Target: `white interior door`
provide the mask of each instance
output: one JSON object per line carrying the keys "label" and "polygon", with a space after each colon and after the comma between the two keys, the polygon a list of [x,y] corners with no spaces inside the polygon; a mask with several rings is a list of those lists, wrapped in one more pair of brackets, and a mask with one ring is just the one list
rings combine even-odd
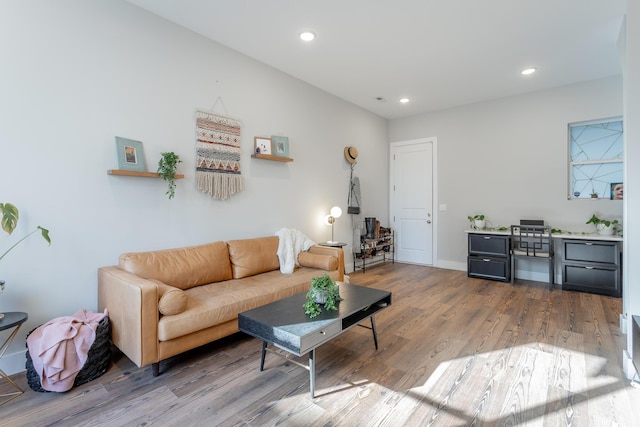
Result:
{"label": "white interior door", "polygon": [[396,261],[426,265],[433,265],[434,253],[434,212],[433,208],[434,176],[434,162],[435,138],[428,139],[391,143],[391,190],[391,217],[396,237]]}

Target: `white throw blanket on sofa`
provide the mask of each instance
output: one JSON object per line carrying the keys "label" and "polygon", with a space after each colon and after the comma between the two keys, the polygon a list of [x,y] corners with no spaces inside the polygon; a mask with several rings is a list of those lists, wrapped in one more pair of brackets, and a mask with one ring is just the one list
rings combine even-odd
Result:
{"label": "white throw blanket on sofa", "polygon": [[284,228],[275,233],[279,238],[279,242],[277,254],[279,259],[281,273],[285,274],[289,274],[293,273],[295,266],[299,266],[298,259],[299,252],[306,251],[316,243],[314,242],[301,232],[295,229],[288,229]]}

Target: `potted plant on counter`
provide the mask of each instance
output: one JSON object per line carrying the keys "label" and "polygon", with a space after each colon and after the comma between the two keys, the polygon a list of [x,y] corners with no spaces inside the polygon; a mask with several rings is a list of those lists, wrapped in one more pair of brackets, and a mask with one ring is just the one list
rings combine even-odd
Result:
{"label": "potted plant on counter", "polygon": [[325,272],[321,277],[316,277],[312,279],[311,287],[307,294],[307,299],[303,306],[307,315],[311,318],[317,317],[322,311],[321,305],[323,305],[325,309],[334,311],[337,310],[336,302],[340,301],[339,288],[335,281]]}
{"label": "potted plant on counter", "polygon": [[476,230],[480,230],[484,229],[486,225],[485,216],[482,214],[478,214],[473,216],[468,216],[468,220],[470,221],[471,227],[471,228]]}
{"label": "potted plant on counter", "polygon": [[619,222],[618,220],[611,220],[603,219],[599,217],[594,213],[591,218],[585,224],[594,224],[598,233],[602,235],[611,235],[620,229]]}

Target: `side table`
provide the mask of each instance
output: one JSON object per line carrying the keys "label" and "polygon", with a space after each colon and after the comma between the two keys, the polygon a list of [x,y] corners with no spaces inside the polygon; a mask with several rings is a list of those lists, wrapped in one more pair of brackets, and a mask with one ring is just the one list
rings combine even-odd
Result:
{"label": "side table", "polygon": [[332,247],[339,247],[341,248],[347,245],[347,243],[342,242],[338,242],[326,241],[328,242],[322,242],[317,244],[321,246]]}
{"label": "side table", "polygon": [[[6,312],[0,320],[0,331],[6,330],[14,328],[11,333],[0,347],[0,360],[1,360],[23,323],[28,319],[27,313],[21,312]],[[1,406],[10,401],[23,394],[23,390],[8,376],[0,368],[0,377],[6,382],[16,389],[16,391],[0,394],[0,399],[5,399],[0,402],[0,406]]]}
{"label": "side table", "polygon": [[[325,242],[317,243],[319,246],[332,247],[342,248],[345,246],[347,246],[347,243],[342,242],[338,242],[329,241]],[[346,264],[344,273],[346,274]]]}

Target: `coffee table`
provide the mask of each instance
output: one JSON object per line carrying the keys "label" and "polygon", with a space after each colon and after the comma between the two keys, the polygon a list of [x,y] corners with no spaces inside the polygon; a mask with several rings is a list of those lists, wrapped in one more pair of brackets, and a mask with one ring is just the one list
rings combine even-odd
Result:
{"label": "coffee table", "polygon": [[311,319],[304,313],[303,305],[306,299],[306,293],[302,293],[238,314],[238,329],[263,341],[260,369],[263,372],[266,352],[268,343],[297,356],[309,355],[309,367],[290,360],[310,371],[310,397],[315,398],[315,349],[353,327],[360,324],[363,320],[370,318],[375,348],[378,349],[375,314],[389,306],[391,302],[392,292],[350,284],[340,283],[340,296],[344,299],[337,304],[339,310],[333,311],[323,310],[319,316]]}

